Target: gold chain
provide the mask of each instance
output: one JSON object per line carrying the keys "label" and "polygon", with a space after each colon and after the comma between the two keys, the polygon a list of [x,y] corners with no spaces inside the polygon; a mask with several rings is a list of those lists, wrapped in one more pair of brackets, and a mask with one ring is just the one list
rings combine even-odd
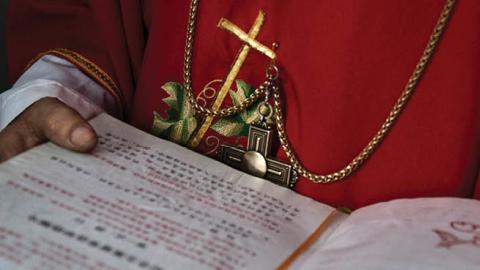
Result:
{"label": "gold chain", "polygon": [[336,172],[324,175],[313,173],[304,167],[294,153],[288,139],[283,122],[283,114],[281,108],[281,100],[278,86],[272,86],[265,83],[256,89],[245,101],[238,105],[214,111],[202,106],[197,103],[193,94],[191,84],[192,54],[195,26],[199,0],[192,0],[190,8],[185,49],[184,66],[184,85],[190,102],[196,112],[203,115],[209,115],[217,117],[226,117],[245,110],[263,95],[266,88],[272,88],[273,94],[276,126],[280,143],[295,171],[299,174],[315,183],[332,183],[343,179],[350,175],[360,167],[370,156],[379,145],[389,131],[409,100],[433,54],[443,33],[455,4],[456,0],[447,0],[430,37],[426,47],[404,89],[389,114],[385,121],[375,135],[356,157],[342,169]]}

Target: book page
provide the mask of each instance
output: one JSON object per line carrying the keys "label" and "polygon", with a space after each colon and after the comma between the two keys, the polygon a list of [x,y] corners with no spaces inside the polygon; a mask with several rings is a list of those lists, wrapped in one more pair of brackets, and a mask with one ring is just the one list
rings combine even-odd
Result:
{"label": "book page", "polygon": [[421,199],[405,199],[372,205],[355,211],[338,226],[335,230],[303,265],[302,269],[342,270],[399,270],[408,269],[439,270],[456,269],[469,270],[480,269],[480,201],[471,199],[449,198],[425,198]]}
{"label": "book page", "polygon": [[182,147],[146,134],[106,115],[100,115],[91,122],[99,136],[97,148],[90,154],[73,153],[49,143],[38,147],[0,165],[0,269],[97,269],[101,270],[140,269],[156,270],[163,269],[274,269],[319,226],[333,209],[267,181],[246,175],[223,164]]}

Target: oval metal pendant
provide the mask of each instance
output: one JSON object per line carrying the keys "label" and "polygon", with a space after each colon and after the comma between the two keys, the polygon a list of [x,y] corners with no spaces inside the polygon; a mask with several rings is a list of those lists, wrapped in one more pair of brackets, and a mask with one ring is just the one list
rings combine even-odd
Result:
{"label": "oval metal pendant", "polygon": [[255,176],[263,178],[266,175],[268,167],[267,166],[267,162],[264,156],[258,152],[254,151],[248,151],[243,154],[241,164],[242,171],[243,170]]}

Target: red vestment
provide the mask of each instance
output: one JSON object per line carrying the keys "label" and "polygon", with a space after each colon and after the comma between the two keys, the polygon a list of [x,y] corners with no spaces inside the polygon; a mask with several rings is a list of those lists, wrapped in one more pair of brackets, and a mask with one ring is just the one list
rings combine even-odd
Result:
{"label": "red vestment", "polygon": [[[261,8],[267,17],[255,40],[269,47],[274,42],[278,42],[277,59],[283,83],[287,133],[294,149],[303,164],[312,171],[324,174],[339,170],[361,151],[378,130],[405,86],[426,44],[443,6],[443,1],[430,0],[414,1],[400,1],[367,0],[342,2],[329,0],[285,1],[234,1],[211,0],[200,2],[193,55],[193,86],[196,96],[211,81],[225,77],[242,44],[238,38],[217,27],[218,22],[223,16],[247,33]],[[337,206],[357,207],[394,198],[426,196],[454,196],[471,197],[480,195],[478,176],[480,161],[480,3],[475,0],[462,0],[457,3],[450,21],[432,59],[411,100],[389,134],[372,156],[359,170],[345,180],[331,184],[315,184],[301,177],[295,190],[317,200]],[[10,6],[7,33],[8,56],[11,80],[15,81],[29,61],[41,52],[60,47],[77,52],[98,65],[112,77],[121,89],[128,122],[144,130],[151,131],[154,111],[166,119],[169,105],[162,100],[169,95],[162,87],[168,82],[183,83],[183,63],[189,1],[105,1],[69,1],[58,3],[50,1],[11,1]],[[236,78],[254,86],[262,82],[269,59],[252,49]],[[210,127],[196,150],[205,153],[213,151],[216,144],[237,142],[238,136],[225,137]],[[284,152],[279,147],[275,156],[285,160]],[[227,96],[225,104],[231,104],[231,98]]]}

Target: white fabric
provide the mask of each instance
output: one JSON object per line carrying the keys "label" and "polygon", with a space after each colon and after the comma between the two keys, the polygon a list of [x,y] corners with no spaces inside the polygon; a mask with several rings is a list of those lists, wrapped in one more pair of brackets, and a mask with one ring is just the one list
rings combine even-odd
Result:
{"label": "white fabric", "polygon": [[117,113],[114,98],[97,83],[82,72],[74,65],[66,60],[52,55],[46,55],[41,58],[30,67],[17,81],[10,90],[0,94],[0,131],[4,128],[22,112],[35,102],[44,97],[55,97],[74,109],[87,119],[103,111],[116,115]]}

